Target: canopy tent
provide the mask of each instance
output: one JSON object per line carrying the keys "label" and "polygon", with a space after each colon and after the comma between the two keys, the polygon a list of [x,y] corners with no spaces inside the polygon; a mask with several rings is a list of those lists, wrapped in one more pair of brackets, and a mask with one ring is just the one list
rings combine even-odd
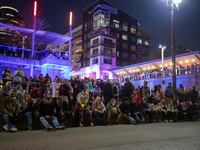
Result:
{"label": "canopy tent", "polygon": [[[36,42],[37,43],[39,43],[49,45],[61,45],[66,42],[70,40],[72,38],[65,35],[60,34],[47,31],[37,30],[36,32],[35,30]],[[19,27],[11,25],[5,24],[0,22],[0,27],[3,28],[7,29],[21,32],[27,34],[32,34],[34,31],[34,29],[31,29]]]}

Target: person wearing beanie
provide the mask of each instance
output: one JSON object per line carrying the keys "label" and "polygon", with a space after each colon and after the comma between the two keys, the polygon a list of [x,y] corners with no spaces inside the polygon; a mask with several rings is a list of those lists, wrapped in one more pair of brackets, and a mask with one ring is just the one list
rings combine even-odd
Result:
{"label": "person wearing beanie", "polygon": [[107,113],[108,111],[107,118],[107,124],[110,125],[110,117],[113,116],[117,116],[117,119],[116,124],[119,124],[119,120],[120,120],[122,114],[120,109],[118,105],[117,104],[115,99],[111,99],[111,101],[106,105]]}

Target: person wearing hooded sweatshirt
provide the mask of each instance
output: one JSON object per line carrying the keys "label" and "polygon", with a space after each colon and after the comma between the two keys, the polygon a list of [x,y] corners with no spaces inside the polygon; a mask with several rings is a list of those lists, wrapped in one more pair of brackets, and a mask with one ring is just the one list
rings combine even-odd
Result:
{"label": "person wearing hooded sweatshirt", "polygon": [[134,120],[131,116],[130,106],[129,102],[129,98],[127,97],[125,97],[123,101],[122,99],[122,102],[119,107],[122,113],[122,117],[130,121],[131,124],[135,124],[136,125],[137,124],[136,120]]}
{"label": "person wearing hooded sweatshirt", "polygon": [[120,120],[122,114],[118,105],[117,104],[115,99],[111,99],[111,101],[106,105],[107,113],[108,111],[107,118],[107,124],[110,125],[110,117],[113,116],[117,116],[117,119],[116,124],[119,124],[119,120]]}
{"label": "person wearing hooded sweatshirt", "polygon": [[122,93],[122,94],[124,98],[126,97],[130,99],[132,97],[133,91],[133,84],[130,82],[128,77],[126,77],[125,80],[126,84],[125,82],[124,87]]}
{"label": "person wearing hooded sweatshirt", "polygon": [[105,125],[106,121],[106,118],[107,114],[105,105],[101,102],[101,99],[98,95],[92,105],[92,115],[96,120],[98,125],[100,125],[99,118],[99,116],[102,116],[102,125]]}
{"label": "person wearing hooded sweatshirt", "polygon": [[195,104],[198,98],[198,93],[195,86],[193,86],[193,90],[191,92],[191,100],[192,104]]}
{"label": "person wearing hooded sweatshirt", "polygon": [[77,96],[76,100],[77,98],[77,100],[74,111],[74,122],[75,126],[83,127],[83,125],[89,126],[93,126],[91,114],[89,110],[90,108],[91,107],[87,106],[87,101],[84,93],[82,92],[80,92]]}
{"label": "person wearing hooded sweatshirt", "polygon": [[10,92],[8,97],[4,100],[1,107],[1,111],[3,115],[3,119],[4,119],[6,123],[7,124],[2,127],[6,130],[8,130],[14,132],[18,131],[17,130],[16,126],[14,124],[20,123],[18,122],[22,120],[22,116],[18,113],[20,112],[20,107],[19,102],[16,98],[14,93]]}
{"label": "person wearing hooded sweatshirt", "polygon": [[22,81],[23,76],[24,78],[24,73],[21,69],[21,66],[18,66],[18,70],[14,72],[13,77],[15,77],[14,80],[14,86],[18,85],[17,84],[17,83],[21,83]]}

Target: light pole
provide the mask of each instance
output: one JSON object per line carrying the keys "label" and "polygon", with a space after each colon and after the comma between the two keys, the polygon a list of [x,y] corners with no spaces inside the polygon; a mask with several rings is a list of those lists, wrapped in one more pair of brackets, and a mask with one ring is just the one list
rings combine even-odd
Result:
{"label": "light pole", "polygon": [[173,85],[173,92],[174,90],[173,95],[175,101],[176,99],[176,69],[175,54],[175,46],[174,31],[174,9],[180,10],[179,9],[179,4],[183,1],[181,0],[167,0],[167,6],[171,7],[171,43],[172,59],[172,69]]}
{"label": "light pole", "polygon": [[165,83],[164,78],[164,51],[166,48],[165,44],[163,47],[160,43],[159,48],[161,48],[162,64],[162,78],[163,92],[163,98],[164,96],[164,87]]}

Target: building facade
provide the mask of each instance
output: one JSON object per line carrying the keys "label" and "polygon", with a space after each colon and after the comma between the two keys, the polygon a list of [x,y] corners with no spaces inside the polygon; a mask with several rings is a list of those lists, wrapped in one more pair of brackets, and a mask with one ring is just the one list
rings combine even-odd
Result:
{"label": "building facade", "polygon": [[[21,18],[18,14],[18,10],[12,7],[6,6],[1,6],[0,9],[0,22],[11,25],[22,27],[23,25],[23,21],[22,16]],[[18,45],[23,43],[23,38],[25,37],[21,36],[20,37],[20,33],[16,31],[12,31],[4,28],[0,28],[0,43],[2,43],[2,42],[8,45],[8,44],[13,43],[17,44]]]}
{"label": "building facade", "polygon": [[[148,54],[150,50],[150,39],[146,40],[143,44],[139,44],[140,40],[137,39],[143,40],[145,37],[145,33],[143,37],[141,30],[139,33],[137,19],[136,19],[122,11],[117,8],[111,4],[103,0],[99,0],[83,10],[82,27],[82,49],[78,50],[77,53],[81,54],[79,67],[71,71],[71,76],[79,75],[83,77],[91,77],[95,79],[105,79],[112,78],[112,73],[107,70],[120,66],[124,66],[141,62],[146,59],[148,60]],[[146,42],[147,45],[148,40],[149,45],[144,48]],[[141,49],[144,49],[144,52],[140,52]]]}

